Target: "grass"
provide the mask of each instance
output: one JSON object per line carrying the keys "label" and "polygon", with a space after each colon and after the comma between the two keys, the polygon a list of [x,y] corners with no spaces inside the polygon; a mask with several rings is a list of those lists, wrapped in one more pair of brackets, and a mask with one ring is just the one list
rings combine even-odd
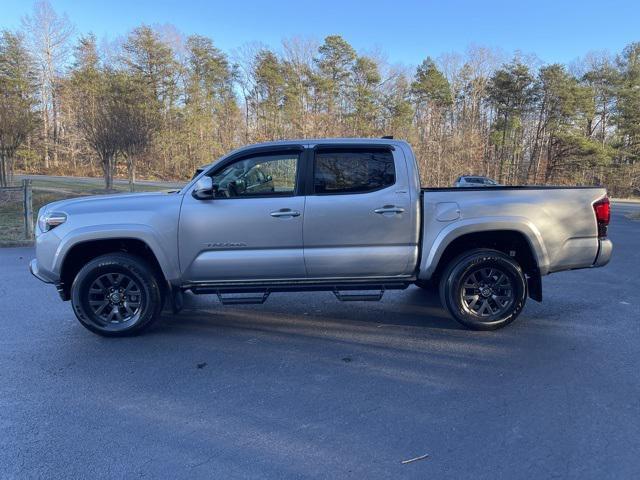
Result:
{"label": "grass", "polygon": [[[42,206],[55,201],[83,196],[118,193],[128,193],[128,184],[116,184],[111,192],[101,189],[99,181],[89,181],[70,178],[56,179],[36,179],[32,181],[33,193],[33,203],[34,225],[37,220],[36,216],[38,211]],[[33,241],[26,240],[25,236],[22,199],[18,201],[1,201],[0,206],[0,247],[28,245]],[[161,191],[171,189],[166,187],[136,184],[136,191]]]}
{"label": "grass", "polygon": [[[114,183],[113,191],[108,192],[102,188],[103,182],[99,179],[76,179],[69,177],[70,178],[50,179],[32,179],[32,185],[34,190],[65,190],[71,193],[90,195],[93,194],[118,193],[128,193],[129,189],[128,184],[120,183]],[[141,184],[136,184],[134,189],[138,192],[147,191],[161,191],[171,189],[171,186],[156,186]]]}
{"label": "grass", "polygon": [[[28,244],[32,242],[25,239],[25,232],[23,214],[23,205],[21,201],[8,201],[0,204],[0,246],[12,246]],[[80,194],[67,192],[54,192],[42,191],[33,189],[33,202],[34,220],[38,210],[41,206],[54,201],[62,199],[77,197]]]}

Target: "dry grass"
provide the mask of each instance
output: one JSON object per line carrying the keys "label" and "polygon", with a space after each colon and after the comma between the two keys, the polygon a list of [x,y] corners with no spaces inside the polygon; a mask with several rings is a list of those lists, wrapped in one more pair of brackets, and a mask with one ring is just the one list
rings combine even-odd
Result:
{"label": "dry grass", "polygon": [[[72,178],[56,180],[33,180],[33,205],[34,223],[38,211],[42,206],[55,201],[89,195],[94,195],[129,192],[126,185],[116,185],[113,191],[106,191],[91,183],[76,181]],[[22,201],[2,201],[0,205],[0,247],[27,245],[33,243],[25,239],[25,233]],[[166,190],[166,188],[154,186],[136,185],[136,191],[155,191]]]}
{"label": "dry grass", "polygon": [[[32,243],[25,239],[25,233],[23,211],[23,205],[21,201],[15,202],[13,201],[0,204],[0,246],[11,246],[22,245]],[[34,220],[39,208],[48,203],[58,200],[80,196],[80,194],[73,192],[55,192],[43,191],[34,189],[33,194],[33,202]]]}

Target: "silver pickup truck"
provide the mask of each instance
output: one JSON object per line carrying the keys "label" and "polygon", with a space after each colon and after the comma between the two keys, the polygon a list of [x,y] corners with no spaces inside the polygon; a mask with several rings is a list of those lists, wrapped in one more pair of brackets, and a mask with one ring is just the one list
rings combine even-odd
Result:
{"label": "silver pickup truck", "polygon": [[36,257],[30,264],[30,271],[44,282],[55,284],[63,300],[71,300],[74,312],[83,325],[99,335],[122,336],[141,332],[159,316],[164,304],[179,312],[185,292],[217,295],[223,304],[263,303],[272,292],[322,290],[332,291],[340,301],[380,300],[386,290],[406,288],[413,284],[426,289],[438,289],[442,302],[453,318],[471,329],[492,330],[508,325],[520,314],[528,297],[542,301],[541,277],[556,271],[604,266],[611,258],[612,242],[606,237],[611,208],[604,188],[515,187],[422,189],[415,157],[408,143],[390,139],[332,139],[271,142],[237,149],[205,168],[178,192],[87,197],[48,204],[38,214]]}

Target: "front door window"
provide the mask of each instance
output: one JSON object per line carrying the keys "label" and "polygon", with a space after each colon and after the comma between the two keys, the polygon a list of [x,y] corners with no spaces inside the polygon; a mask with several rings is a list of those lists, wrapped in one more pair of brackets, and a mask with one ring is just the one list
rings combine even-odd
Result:
{"label": "front door window", "polygon": [[234,162],[212,176],[213,182],[217,189],[217,197],[224,198],[250,197],[261,196],[292,196],[295,192],[298,157],[298,154],[281,154],[279,155],[267,155],[251,157]]}

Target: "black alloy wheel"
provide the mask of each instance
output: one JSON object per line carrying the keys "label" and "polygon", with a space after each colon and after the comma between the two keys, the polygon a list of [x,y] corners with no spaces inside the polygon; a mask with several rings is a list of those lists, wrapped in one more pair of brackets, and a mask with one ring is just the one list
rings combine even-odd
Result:
{"label": "black alloy wheel", "polygon": [[149,326],[159,317],[163,303],[162,291],[156,275],[143,259],[130,254],[119,252],[102,255],[88,262],[77,274],[71,288],[71,298],[74,312],[82,325],[93,332],[105,336],[125,336],[137,334]]}
{"label": "black alloy wheel", "polygon": [[516,319],[524,307],[527,297],[527,283],[525,274],[516,260],[497,250],[483,249],[474,249],[459,256],[451,261],[446,268],[441,278],[439,291],[442,304],[457,321],[470,328],[478,330],[493,330],[504,327]]}

